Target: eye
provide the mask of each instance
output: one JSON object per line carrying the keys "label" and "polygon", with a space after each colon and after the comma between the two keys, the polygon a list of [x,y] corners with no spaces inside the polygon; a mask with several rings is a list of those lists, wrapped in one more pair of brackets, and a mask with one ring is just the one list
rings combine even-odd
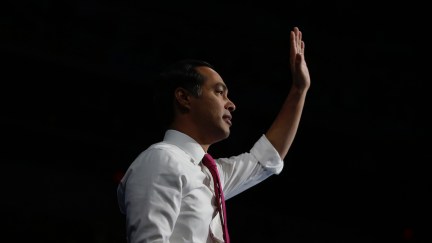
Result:
{"label": "eye", "polygon": [[217,90],[219,91],[216,91],[216,93],[221,94],[221,95],[225,92],[221,90]]}

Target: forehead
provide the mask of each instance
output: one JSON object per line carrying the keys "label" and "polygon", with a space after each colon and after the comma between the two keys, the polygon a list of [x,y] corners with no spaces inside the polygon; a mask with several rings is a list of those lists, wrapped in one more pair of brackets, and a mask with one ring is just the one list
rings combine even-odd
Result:
{"label": "forehead", "polygon": [[216,71],[211,68],[203,66],[202,67],[198,67],[196,68],[199,73],[205,77],[204,84],[204,85],[208,86],[206,85],[212,86],[217,84],[221,84],[225,86],[225,84],[222,78]]}

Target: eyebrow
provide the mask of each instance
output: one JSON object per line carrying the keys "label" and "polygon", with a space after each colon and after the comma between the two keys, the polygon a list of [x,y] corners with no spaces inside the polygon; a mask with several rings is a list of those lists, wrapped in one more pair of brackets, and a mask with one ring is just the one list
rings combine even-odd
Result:
{"label": "eyebrow", "polygon": [[222,87],[223,91],[228,91],[228,90],[227,86],[223,83],[218,83],[214,86],[217,88]]}

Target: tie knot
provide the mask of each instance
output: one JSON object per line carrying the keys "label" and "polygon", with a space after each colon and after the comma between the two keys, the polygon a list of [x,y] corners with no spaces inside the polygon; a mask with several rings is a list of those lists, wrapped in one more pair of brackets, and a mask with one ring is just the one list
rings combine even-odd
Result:
{"label": "tie knot", "polygon": [[210,154],[206,153],[203,158],[202,160],[203,164],[207,167],[215,167],[216,165],[216,164],[213,158]]}

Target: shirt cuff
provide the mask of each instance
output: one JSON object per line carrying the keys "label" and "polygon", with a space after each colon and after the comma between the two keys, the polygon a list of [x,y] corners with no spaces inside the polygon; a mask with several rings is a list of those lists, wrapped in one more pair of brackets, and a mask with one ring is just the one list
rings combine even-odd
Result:
{"label": "shirt cuff", "polygon": [[282,170],[284,165],[284,163],[276,149],[274,147],[264,134],[263,134],[260,139],[256,142],[251,150],[251,153],[256,157],[259,162],[266,170],[270,171],[275,174],[279,174]]}

